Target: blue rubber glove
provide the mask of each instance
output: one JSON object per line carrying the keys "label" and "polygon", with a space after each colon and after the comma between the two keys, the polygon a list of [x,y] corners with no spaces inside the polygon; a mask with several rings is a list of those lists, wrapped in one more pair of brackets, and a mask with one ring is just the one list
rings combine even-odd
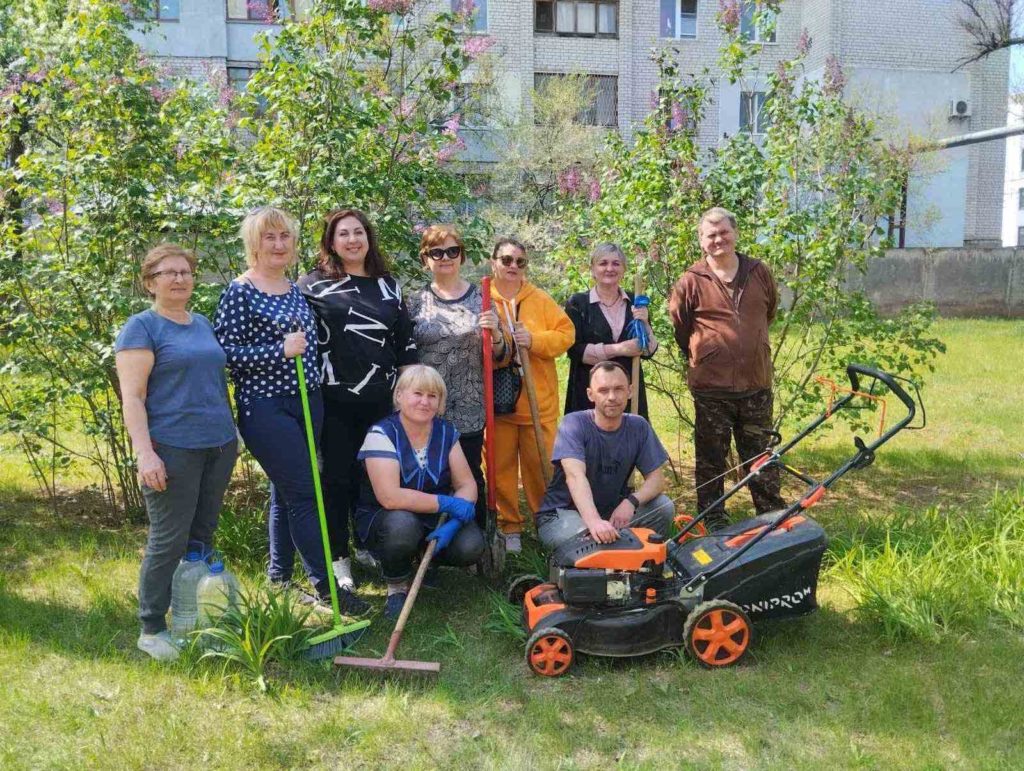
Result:
{"label": "blue rubber glove", "polygon": [[428,534],[426,540],[436,540],[437,544],[435,552],[440,552],[447,548],[461,527],[463,523],[455,519],[447,521]]}
{"label": "blue rubber glove", "polygon": [[475,516],[475,504],[460,498],[443,495],[437,495],[439,512],[448,514],[450,518],[461,523],[467,522],[473,520]]}

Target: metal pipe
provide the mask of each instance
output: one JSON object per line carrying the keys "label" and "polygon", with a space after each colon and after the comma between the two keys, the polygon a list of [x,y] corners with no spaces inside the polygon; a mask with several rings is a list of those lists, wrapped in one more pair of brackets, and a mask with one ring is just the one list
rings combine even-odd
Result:
{"label": "metal pipe", "polygon": [[1003,139],[1017,135],[1024,134],[1024,124],[1015,126],[1006,126],[958,135],[928,142],[914,148],[914,153],[955,148],[994,140]]}

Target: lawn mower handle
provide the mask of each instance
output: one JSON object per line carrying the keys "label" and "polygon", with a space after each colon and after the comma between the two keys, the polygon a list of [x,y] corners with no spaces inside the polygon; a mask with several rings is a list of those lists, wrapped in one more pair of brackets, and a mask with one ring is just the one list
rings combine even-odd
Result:
{"label": "lawn mower handle", "polygon": [[859,375],[875,379],[885,384],[900,400],[906,407],[909,413],[905,420],[907,424],[913,419],[916,413],[916,402],[901,386],[894,377],[882,371],[859,364],[852,363],[847,366],[847,372],[853,391],[859,391]]}

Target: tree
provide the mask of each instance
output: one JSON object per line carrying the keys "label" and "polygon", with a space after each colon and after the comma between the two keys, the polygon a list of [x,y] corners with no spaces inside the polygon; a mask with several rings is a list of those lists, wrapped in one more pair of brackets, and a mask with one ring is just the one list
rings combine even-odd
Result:
{"label": "tree", "polygon": [[[802,53],[767,77],[767,126],[761,141],[742,131],[705,154],[696,143],[697,130],[708,102],[708,77],[681,78],[672,53],[656,55],[661,74],[658,105],[637,132],[632,145],[614,136],[597,166],[601,189],[596,201],[573,193],[563,199],[567,233],[554,255],[579,287],[586,283],[587,250],[595,241],[618,241],[628,254],[639,255],[635,268],[647,277],[648,293],[656,300],[667,298],[677,277],[700,256],[695,227],[701,212],[716,204],[737,212],[742,250],[766,262],[781,282],[783,298],[772,336],[779,418],[817,409],[813,377],[820,374],[839,379],[850,359],[871,362],[899,375],[918,374],[944,346],[928,332],[932,316],[927,307],[911,307],[895,318],[881,318],[861,292],[849,290],[848,276],[862,270],[889,246],[888,219],[899,207],[902,180],[910,161],[908,152],[878,140],[874,120],[842,102],[843,71],[831,60],[821,83],[802,78],[802,59],[811,41],[801,44]],[[674,344],[661,346],[648,383],[673,401],[681,421],[690,422],[681,392],[687,364]],[[737,78],[744,72],[751,50],[735,38],[722,50]],[[671,341],[671,330],[664,310],[651,314],[659,340]]]}
{"label": "tree", "polygon": [[958,62],[957,69],[984,58],[998,51],[1024,43],[1024,37],[1020,33],[1020,13],[1015,0],[957,0],[960,11],[956,19],[958,26],[966,32],[970,41],[971,53]]}

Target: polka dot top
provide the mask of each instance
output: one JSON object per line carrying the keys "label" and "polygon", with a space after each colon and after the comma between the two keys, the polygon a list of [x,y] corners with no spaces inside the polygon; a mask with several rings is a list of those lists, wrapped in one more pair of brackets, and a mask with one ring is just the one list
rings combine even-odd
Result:
{"label": "polka dot top", "polygon": [[318,358],[315,319],[300,290],[292,283],[287,294],[277,295],[264,293],[245,280],[233,280],[221,295],[215,319],[214,331],[227,356],[227,365],[235,386],[236,404],[245,405],[262,398],[286,395],[299,395],[295,363],[284,356],[284,335],[297,330],[297,323],[306,332],[307,348],[302,357],[308,391],[319,390]]}

